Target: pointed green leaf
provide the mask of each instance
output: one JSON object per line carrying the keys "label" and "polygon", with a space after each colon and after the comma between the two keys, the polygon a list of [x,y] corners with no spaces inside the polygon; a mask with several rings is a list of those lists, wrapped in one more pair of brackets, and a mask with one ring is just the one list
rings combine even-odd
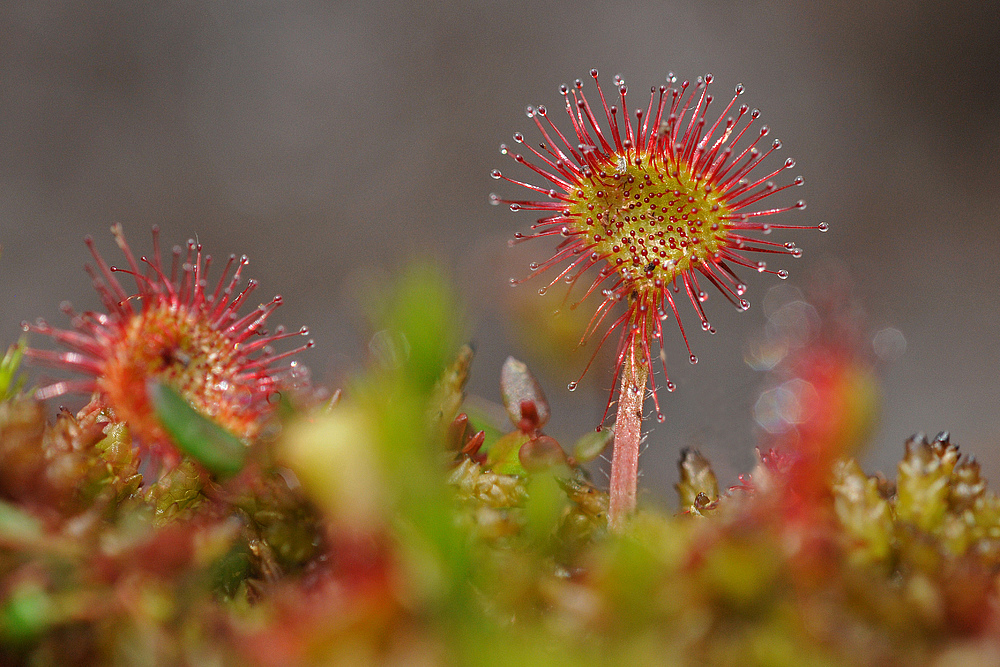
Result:
{"label": "pointed green leaf", "polygon": [[147,385],[147,391],[156,413],[164,428],[180,451],[196,460],[210,472],[220,477],[230,477],[239,472],[245,463],[247,448],[241,440],[218,424],[198,412],[174,389],[164,384],[151,380]]}

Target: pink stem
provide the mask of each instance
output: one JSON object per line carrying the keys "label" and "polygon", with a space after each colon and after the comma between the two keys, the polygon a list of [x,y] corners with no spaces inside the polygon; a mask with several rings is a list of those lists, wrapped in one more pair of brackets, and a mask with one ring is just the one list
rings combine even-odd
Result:
{"label": "pink stem", "polygon": [[642,414],[648,370],[642,358],[633,347],[626,361],[619,392],[617,416],[615,427],[609,497],[609,528],[616,533],[622,531],[628,517],[634,512],[636,505],[638,462],[640,450]]}

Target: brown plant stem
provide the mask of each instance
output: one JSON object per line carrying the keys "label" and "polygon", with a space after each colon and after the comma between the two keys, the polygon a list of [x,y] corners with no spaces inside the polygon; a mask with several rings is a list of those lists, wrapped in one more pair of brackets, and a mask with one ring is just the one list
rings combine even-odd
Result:
{"label": "brown plant stem", "polygon": [[619,392],[617,416],[615,426],[609,497],[609,526],[612,531],[621,532],[626,521],[636,507],[638,464],[640,449],[642,414],[648,370],[641,355],[637,355],[633,349],[626,360]]}

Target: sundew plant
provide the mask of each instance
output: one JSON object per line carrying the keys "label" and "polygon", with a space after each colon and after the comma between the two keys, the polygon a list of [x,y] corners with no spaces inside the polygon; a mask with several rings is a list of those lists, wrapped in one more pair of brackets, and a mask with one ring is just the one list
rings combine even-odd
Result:
{"label": "sundew plant", "polygon": [[[714,333],[703,306],[708,296],[702,286],[709,284],[742,311],[751,307],[734,266],[787,278],[787,270],[769,268],[765,258],[775,254],[798,257],[803,253],[794,243],[761,238],[776,229],[828,229],[824,222],[811,227],[789,224],[772,216],[806,208],[802,200],[781,204],[775,195],[804,184],[801,175],[777,185],[773,180],[796,166],[791,157],[775,165],[768,159],[782,147],[780,140],[768,141],[769,127],[756,124],[761,112],[737,103],[745,88],[741,84],[717,116],[708,90],[712,74],[679,84],[671,74],[666,84],[651,89],[648,105],[635,108],[633,122],[627,104],[628,87],[622,77],[614,77],[616,93],[609,104],[593,70],[604,128],[584,93],[582,80],[560,88],[571,131],[562,132],[543,105],[526,109],[543,140],[535,149],[520,131],[514,135],[518,152],[503,144],[499,150],[543,179],[537,184],[515,180],[494,169],[492,176],[524,187],[545,198],[538,200],[509,199],[493,194],[491,202],[508,204],[513,211],[542,211],[530,234],[516,234],[514,242],[553,236],[559,241],[553,256],[530,267],[534,274],[555,274],[540,295],[563,279],[573,288],[582,278],[584,286],[573,308],[596,292],[602,297],[580,343],[599,335],[598,348],[618,329],[615,371],[620,380],[612,477],[612,523],[634,508],[642,407],[648,385],[659,422],[664,421],[653,371],[654,343],[663,349],[663,322],[673,317],[684,341],[691,363],[696,363],[677,307],[677,298],[690,302],[703,330]],[[675,390],[663,363],[664,387]]]}
{"label": "sundew plant", "polygon": [[[31,347],[24,350],[29,359],[82,374],[81,379],[59,381],[37,388],[36,397],[43,400],[74,392],[94,395],[91,412],[106,411],[114,420],[127,423],[138,443],[176,463],[177,453],[154,411],[148,389],[152,383],[166,383],[196,409],[241,438],[252,438],[260,429],[272,407],[268,398],[293,376],[296,365],[278,371],[273,364],[312,346],[312,342],[276,355],[272,346],[284,338],[308,334],[307,327],[291,333],[281,328],[268,335],[265,325],[271,314],[282,302],[281,295],[242,314],[258,284],[254,279],[239,284],[248,258],[230,256],[218,277],[208,282],[212,256],[203,254],[202,245],[190,240],[185,248],[175,245],[169,267],[162,262],[158,230],[153,229],[153,255],[136,259],[119,224],[111,231],[126,260],[126,268],[111,267],[98,252],[91,237],[86,240],[97,267],[86,267],[106,311],[77,313],[67,304],[63,305],[72,328],[58,329],[41,320],[22,324],[25,331],[49,336],[65,350],[55,351]],[[117,278],[128,274],[134,282],[135,290],[127,290]]]}
{"label": "sundew plant", "polygon": [[[796,240],[825,223],[792,224],[803,208],[791,191],[802,183],[754,111],[740,104],[741,87],[718,103],[708,94],[711,77],[678,84],[672,76],[636,109],[628,109],[626,83],[616,77],[612,94],[577,83],[562,90],[567,119],[540,106],[528,108],[534,141],[521,134],[501,150],[516,162],[493,201],[533,215],[532,230],[515,237],[551,251],[528,275],[542,293],[567,281],[566,308],[590,301],[595,311],[581,338],[616,342],[617,393],[574,433],[554,427],[548,393],[525,361],[508,357],[500,368],[486,368],[463,338],[457,292],[436,266],[418,261],[370,291],[371,359],[339,387],[315,382],[304,365],[314,358],[306,330],[271,327],[283,297],[260,298],[243,257],[214,261],[196,240],[163,250],[156,229],[146,256],[113,225],[118,265],[89,238],[89,278],[101,301],[95,312],[65,308],[65,323],[29,323],[0,358],[0,665],[242,666],[389,665],[596,665],[928,667],[1000,664],[1000,500],[949,432],[905,438],[895,475],[867,474],[854,457],[868,443],[881,398],[868,325],[846,282],[822,273],[822,291],[805,287],[785,306],[809,314],[807,332],[768,326],[763,393],[782,405],[780,428],[760,430],[755,467],[729,481],[718,479],[707,456],[688,444],[678,452],[677,505],[636,502],[637,464],[645,398],[658,416],[673,385],[655,359],[672,343],[696,360],[681,319],[711,332],[709,293],[743,311],[750,305],[741,276],[757,271],[785,278],[785,260],[800,255]],[[496,376],[501,401],[466,394],[472,373]],[[614,449],[610,490],[586,470],[611,445]]]}

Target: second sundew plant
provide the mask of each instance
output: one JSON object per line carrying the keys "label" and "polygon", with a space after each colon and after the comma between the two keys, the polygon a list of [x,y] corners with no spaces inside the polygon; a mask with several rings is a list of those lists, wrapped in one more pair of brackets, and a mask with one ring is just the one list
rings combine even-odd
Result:
{"label": "second sundew plant", "polygon": [[[740,84],[722,112],[708,116],[714,99],[707,91],[712,75],[678,85],[672,73],[664,85],[652,88],[648,107],[634,109],[634,121],[629,117],[624,79],[615,76],[620,106],[597,85],[600,107],[592,106],[583,93],[583,82],[560,87],[573,132],[565,134],[552,120],[544,106],[526,108],[543,139],[536,149],[518,132],[513,139],[527,151],[521,154],[502,144],[500,150],[544,179],[543,186],[513,179],[494,169],[491,176],[525,187],[545,198],[524,200],[490,196],[492,204],[507,203],[512,210],[542,211],[529,234],[516,233],[513,242],[552,236],[560,240],[551,258],[531,265],[530,277],[562,267],[539,294],[564,279],[572,287],[583,278],[585,287],[572,309],[598,290],[602,299],[581,339],[581,346],[597,333],[601,338],[585,371],[614,330],[621,331],[616,354],[616,376],[620,378],[611,477],[609,523],[618,529],[634,508],[643,404],[649,387],[659,422],[664,421],[652,368],[654,339],[663,355],[663,322],[673,316],[693,364],[697,362],[681,322],[677,299],[687,297],[705,331],[714,332],[702,305],[708,296],[703,286],[710,283],[741,311],[751,306],[744,297],[747,287],[733,269],[741,267],[786,278],[785,269],[771,269],[761,257],[771,254],[801,256],[801,250],[794,243],[760,239],[774,229],[828,229],[825,222],[812,227],[770,222],[771,216],[806,207],[803,201],[772,203],[772,196],[804,183],[800,175],[780,185],[771,181],[796,165],[790,158],[775,166],[761,166],[782,144],[777,140],[767,143],[768,126],[754,127],[760,113],[736,102],[745,89]],[[663,363],[664,385],[669,392],[675,390]],[[612,388],[602,421],[606,419],[615,394]],[[603,130],[597,115],[603,112],[608,125]],[[590,70],[596,84],[599,72]],[[615,307],[624,302],[624,313]]]}
{"label": "second sundew plant", "polygon": [[[110,229],[126,260],[127,268],[110,266],[98,252],[91,237],[86,241],[97,267],[87,267],[106,312],[74,312],[67,303],[63,308],[70,318],[71,329],[58,329],[39,319],[35,324],[23,323],[24,330],[49,336],[64,350],[26,348],[24,354],[35,362],[78,373],[84,377],[45,383],[34,394],[40,401],[76,392],[93,395],[89,412],[106,412],[114,421],[126,423],[143,450],[175,465],[180,456],[155,409],[153,395],[161,396],[163,384],[198,412],[240,439],[250,440],[256,436],[273,408],[271,396],[294,379],[297,362],[282,370],[273,365],[313,345],[312,341],[278,354],[270,347],[280,340],[309,334],[307,329],[266,331],[267,319],[283,303],[280,296],[242,313],[258,284],[254,279],[239,285],[248,259],[230,256],[220,275],[209,282],[211,256],[203,254],[201,244],[189,240],[186,250],[175,245],[170,265],[164,264],[160,254],[158,228],[153,229],[153,254],[136,259],[119,224]],[[130,292],[115,275],[130,274],[138,291]]]}

